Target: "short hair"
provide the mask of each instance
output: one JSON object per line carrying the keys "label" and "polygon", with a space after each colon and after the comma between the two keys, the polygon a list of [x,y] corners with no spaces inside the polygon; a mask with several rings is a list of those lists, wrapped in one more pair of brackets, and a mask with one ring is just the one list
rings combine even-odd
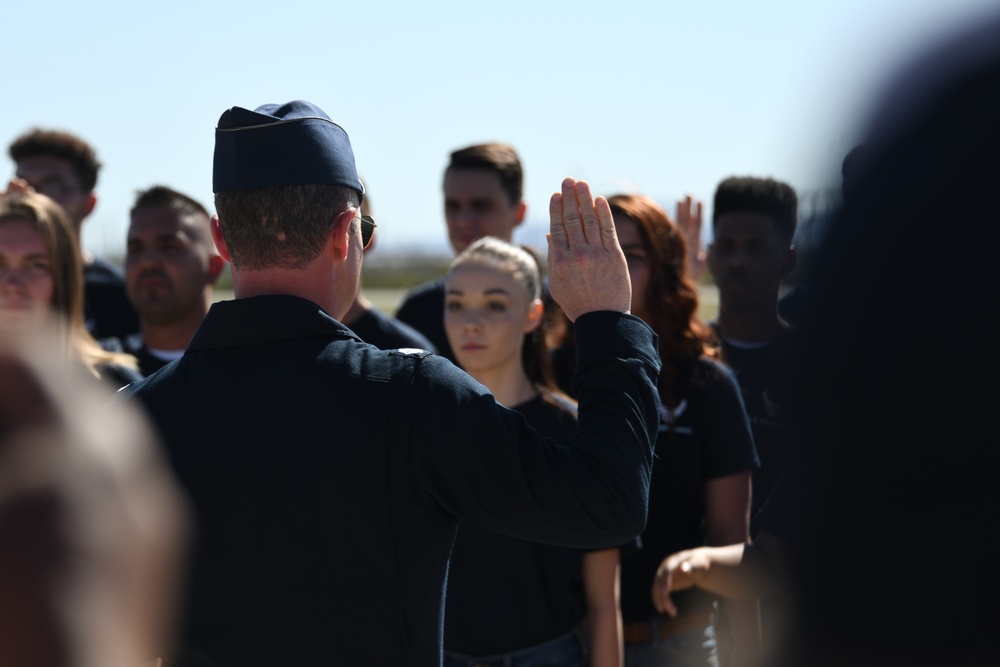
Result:
{"label": "short hair", "polygon": [[187,215],[202,215],[206,217],[211,217],[206,208],[196,200],[178,191],[163,185],[155,185],[147,189],[138,191],[136,200],[129,214],[134,215],[137,210],[145,208],[166,208]]}
{"label": "short hair", "polygon": [[477,144],[450,153],[450,161],[445,173],[455,170],[471,171],[475,170],[495,172],[499,178],[502,187],[507,194],[511,204],[517,204],[522,200],[523,192],[523,169],[517,153],[514,148],[506,144],[498,143]]}
{"label": "short hair", "polygon": [[14,162],[18,163],[24,159],[35,157],[52,157],[68,161],[80,182],[81,187],[88,192],[93,191],[96,185],[101,164],[97,159],[95,149],[79,137],[68,132],[35,128],[17,138],[10,146],[8,152]]}
{"label": "short hair", "polygon": [[359,193],[350,187],[326,184],[276,186],[252,190],[215,193],[215,204],[223,236],[229,251],[233,267],[239,270],[256,270],[273,268],[302,269],[319,256],[330,232],[330,223],[333,215],[359,205]]}
{"label": "short hair", "polygon": [[720,183],[715,191],[713,210],[713,227],[721,216],[731,213],[752,213],[770,216],[780,234],[790,242],[794,236],[797,224],[797,196],[793,188],[786,183],[770,178],[744,177],[729,177]]}

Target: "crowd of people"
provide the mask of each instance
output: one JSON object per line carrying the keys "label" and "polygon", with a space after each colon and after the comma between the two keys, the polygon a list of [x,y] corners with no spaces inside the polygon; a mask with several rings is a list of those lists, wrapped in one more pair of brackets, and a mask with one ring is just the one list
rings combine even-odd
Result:
{"label": "crowd of people", "polygon": [[[512,146],[492,142],[454,150],[443,176],[443,215],[455,258],[445,276],[411,290],[394,316],[378,311],[359,288],[362,258],[377,232],[347,132],[309,101],[227,109],[218,120],[213,174],[214,210],[162,184],[140,191],[131,210],[123,271],[81,249],[79,229],[96,203],[98,155],[83,139],[61,130],[31,129],[9,147],[15,170],[0,205],[0,665],[82,664],[217,667],[286,664],[642,667],[873,664],[988,664],[1000,586],[990,560],[993,448],[989,446],[990,361],[976,365],[961,342],[985,328],[996,281],[987,258],[995,226],[999,54],[996,23],[935,54],[937,78],[904,75],[863,145],[844,159],[843,205],[829,226],[807,286],[782,305],[782,285],[796,265],[797,193],[769,175],[733,176],[718,183],[711,209],[712,243],[701,247],[701,203],[685,198],[672,216],[652,199],[635,193],[595,196],[586,183],[568,177],[551,199],[548,261],[513,240],[525,216],[520,158]],[[968,261],[950,271],[978,289],[957,296],[925,261],[960,237],[937,234],[948,206],[969,242]],[[720,294],[717,319],[700,320],[696,281],[709,270]],[[212,286],[229,263],[236,299],[216,303]],[[946,418],[922,410],[929,396]],[[870,282],[891,293],[877,303]],[[947,562],[963,542],[962,563]]]}

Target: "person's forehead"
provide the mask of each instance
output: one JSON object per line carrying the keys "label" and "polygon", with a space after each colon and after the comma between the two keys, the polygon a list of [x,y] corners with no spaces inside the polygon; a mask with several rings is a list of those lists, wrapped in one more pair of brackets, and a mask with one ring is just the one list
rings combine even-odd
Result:
{"label": "person's forehead", "polygon": [[629,217],[622,215],[616,215],[614,218],[615,229],[621,246],[643,246],[643,239],[638,222]]}
{"label": "person's forehead", "polygon": [[0,221],[0,248],[7,250],[17,249],[19,251],[39,249],[42,253],[46,253],[45,242],[41,234],[32,222],[24,218],[16,217],[10,217]]}
{"label": "person's forehead", "polygon": [[197,215],[165,207],[143,207],[135,211],[132,215],[128,233],[129,237],[138,236],[158,237],[163,236],[183,236],[196,241],[202,235],[199,226],[204,224],[207,228],[207,222]]}
{"label": "person's forehead", "polygon": [[713,234],[715,239],[724,238],[754,238],[774,236],[778,234],[778,230],[773,218],[769,215],[753,212],[731,212],[719,216],[715,221],[713,227]]}
{"label": "person's forehead", "polygon": [[445,175],[443,188],[446,199],[506,199],[506,195],[499,175],[495,171],[485,170],[448,170]]}
{"label": "person's forehead", "polygon": [[78,179],[74,171],[72,163],[68,160],[51,156],[30,156],[22,159],[16,163],[16,176],[31,182],[43,182],[57,180],[63,182],[77,183]]}
{"label": "person's forehead", "polygon": [[454,268],[446,280],[446,290],[456,289],[460,291],[474,293],[494,292],[498,291],[513,295],[518,292],[518,280],[509,272],[495,264],[478,261],[472,261]]}

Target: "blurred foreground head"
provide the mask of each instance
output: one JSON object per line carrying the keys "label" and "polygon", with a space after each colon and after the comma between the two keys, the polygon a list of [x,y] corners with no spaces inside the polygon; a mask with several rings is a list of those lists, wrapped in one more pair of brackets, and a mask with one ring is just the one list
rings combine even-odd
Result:
{"label": "blurred foreground head", "polygon": [[997,356],[984,344],[993,329],[1000,291],[995,253],[1000,239],[1000,14],[935,49],[897,79],[865,139],[865,150],[853,172],[850,196],[821,248],[811,309],[803,323],[806,354],[802,361],[800,433],[814,477],[812,513],[803,547],[797,643],[785,664],[974,665],[996,663],[996,628],[1000,626],[1000,571],[994,558],[1000,497],[996,490],[1000,460],[995,427]]}
{"label": "blurred foreground head", "polygon": [[184,525],[184,509],[145,421],[130,405],[102,405],[106,394],[66,373],[65,365],[53,362],[51,353],[40,357],[36,351],[50,349],[42,339],[35,349],[0,346],[0,663],[6,667],[78,666],[83,667],[135,667],[163,654],[169,637]]}

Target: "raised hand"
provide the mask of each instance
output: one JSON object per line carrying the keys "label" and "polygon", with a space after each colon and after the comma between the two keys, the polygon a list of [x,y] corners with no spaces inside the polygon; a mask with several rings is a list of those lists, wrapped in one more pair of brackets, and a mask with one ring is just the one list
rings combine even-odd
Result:
{"label": "raised hand", "polygon": [[626,261],[618,241],[610,208],[605,197],[594,198],[587,183],[568,178],[563,181],[561,191],[552,195],[550,202],[550,231],[547,236],[549,249],[548,255],[550,288],[553,297],[571,321],[588,312],[605,310],[629,313],[631,298],[631,286]]}
{"label": "raised hand", "polygon": [[694,200],[690,195],[686,195],[684,199],[677,201],[677,224],[685,239],[688,249],[689,273],[697,281],[703,275],[706,264],[706,253],[701,241],[701,232],[703,224],[703,210],[702,201]]}

